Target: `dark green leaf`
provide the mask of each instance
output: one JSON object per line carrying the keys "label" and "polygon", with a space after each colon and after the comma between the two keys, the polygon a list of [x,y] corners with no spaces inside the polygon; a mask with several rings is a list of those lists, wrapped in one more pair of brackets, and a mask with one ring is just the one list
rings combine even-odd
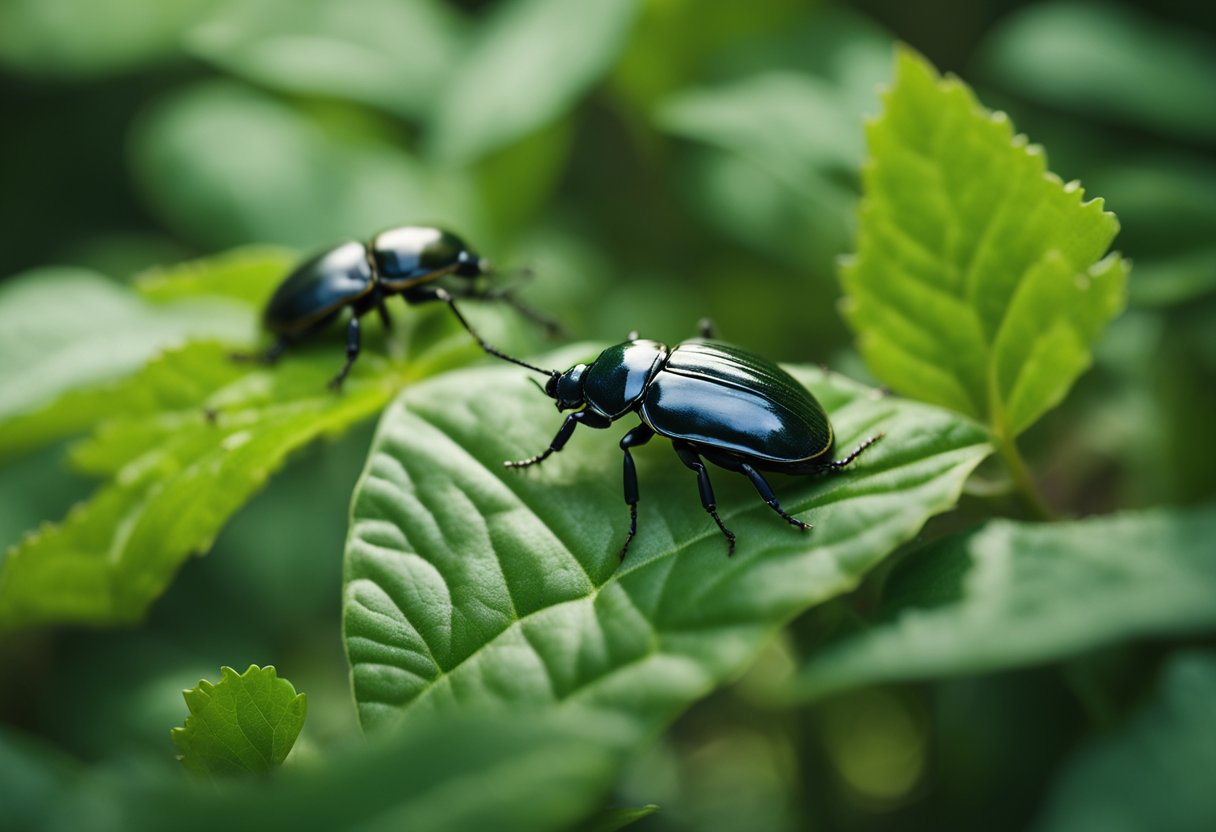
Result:
{"label": "dark green leaf", "polygon": [[[629,519],[620,491],[619,431],[587,431],[538,470],[506,471],[501,464],[547,446],[561,419],[516,368],[490,368],[446,375],[409,390],[386,411],[353,504],[353,524],[346,554],[345,636],[361,720],[368,728],[382,728],[405,712],[489,702],[588,704],[623,712],[653,728],[739,670],[784,622],[806,608],[854,587],[869,568],[914,535],[928,517],[951,508],[968,474],[991,449],[982,428],[935,408],[882,396],[841,377],[796,369],[831,414],[842,449],[880,430],[888,436],[842,477],[780,481],[776,486],[787,509],[816,523],[805,537],[780,521],[741,477],[715,473],[721,516],[739,535],[739,548],[728,560],[724,540],[697,500],[694,479],[658,440],[637,453],[642,489],[638,535],[624,564],[617,557]],[[557,357],[560,367],[595,352],[584,348]]]}
{"label": "dark green leaf", "polygon": [[1106,116],[1188,138],[1211,139],[1216,136],[1216,109],[1210,105],[1211,92],[1216,83],[1216,40],[1196,29],[1172,25],[1123,3],[1083,1],[1035,4],[1011,16],[998,30],[982,55],[987,73],[1011,89],[1069,112]]}
{"label": "dark green leaf", "polygon": [[1118,732],[1093,741],[1064,769],[1048,800],[1046,811],[1035,828],[1055,832],[1135,832],[1139,830],[1168,830],[1172,832],[1204,832],[1216,827],[1216,791],[1212,787],[1212,774],[1216,769],[1216,653],[1195,651],[1175,654],[1166,666],[1157,696]]}
{"label": "dark green leaf", "polygon": [[1156,510],[1074,522],[1037,525],[998,521],[969,536],[952,538],[917,552],[890,577],[886,604],[877,613],[882,622],[821,647],[796,677],[793,696],[816,698],[841,689],[880,682],[985,672],[1051,661],[1126,639],[1216,631],[1216,514],[1216,507],[1188,510]]}
{"label": "dark green leaf", "polygon": [[279,678],[273,666],[262,668],[252,664],[243,674],[229,667],[221,668],[221,681],[214,684],[202,679],[195,688],[182,691],[190,713],[182,727],[173,729],[171,734],[184,766],[196,775],[211,778],[240,774],[264,774],[282,764],[293,746],[305,720],[307,705],[305,694],[297,694],[289,680]]}

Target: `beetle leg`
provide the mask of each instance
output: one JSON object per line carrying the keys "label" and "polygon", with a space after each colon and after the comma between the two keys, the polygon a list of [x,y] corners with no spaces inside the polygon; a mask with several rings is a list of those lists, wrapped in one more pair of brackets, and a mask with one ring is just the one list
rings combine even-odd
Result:
{"label": "beetle leg", "polygon": [[735,547],[736,537],[724,524],[716,510],[716,502],[706,466],[694,449],[686,443],[678,442],[673,442],[674,449],[684,465],[697,473],[700,498],[703,506],[714,520],[727,539],[728,545],[728,556],[733,555]]}
{"label": "beetle leg", "polygon": [[549,447],[544,452],[522,460],[504,462],[504,466],[508,468],[520,468],[532,466],[545,460],[553,453],[560,451],[568,441],[578,424],[585,424],[593,428],[606,428],[611,424],[611,420],[589,410],[582,410],[567,415]]}
{"label": "beetle leg", "polygon": [[654,430],[643,422],[631,430],[620,440],[620,447],[624,454],[624,498],[630,510],[630,528],[620,553],[622,562],[636,533],[637,521],[638,485],[635,464],[629,448],[641,446],[650,440],[654,435]]}
{"label": "beetle leg", "polygon": [[263,352],[254,353],[240,352],[232,353],[230,357],[234,361],[243,363],[248,362],[256,362],[271,365],[275,364],[282,354],[291,343],[291,339],[282,335],[270,348]]}
{"label": "beetle leg", "polygon": [[387,332],[393,330],[393,321],[387,308],[385,300],[381,299],[377,305],[377,309],[384,328]]}
{"label": "beetle leg", "polygon": [[829,470],[838,471],[844,468],[850,464],[868,448],[883,438],[886,433],[879,433],[866,439],[860,444],[849,454],[844,459],[828,463],[825,467]]}
{"label": "beetle leg", "polygon": [[770,486],[761,473],[748,463],[741,463],[739,468],[750,480],[762,498],[776,513],[790,524],[803,530],[811,530],[812,525],[797,519],[788,514],[782,507]]}
{"label": "beetle leg", "polygon": [[342,368],[329,383],[330,389],[339,390],[360,352],[361,344],[361,336],[360,325],[358,316],[352,316],[347,326],[347,337],[346,362]]}

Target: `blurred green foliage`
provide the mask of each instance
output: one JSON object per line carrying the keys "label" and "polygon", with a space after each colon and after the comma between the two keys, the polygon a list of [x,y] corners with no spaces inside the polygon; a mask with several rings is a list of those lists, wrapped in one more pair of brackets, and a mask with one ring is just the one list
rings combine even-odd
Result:
{"label": "blurred green foliage", "polygon": [[[121,380],[158,351],[199,335],[250,345],[255,322],[238,298],[201,298],[152,276],[126,290],[147,269],[236,246],[273,245],[298,254],[409,221],[449,224],[503,266],[535,269],[522,293],[581,338],[617,341],[629,329],[676,341],[708,314],[728,339],[775,358],[868,376],[839,310],[838,257],[854,250],[866,115],[876,115],[898,39],[964,80],[1047,152],[1050,169],[1104,200],[1123,225],[1116,246],[1132,262],[1126,311],[1094,345],[1094,368],[1020,442],[1048,506],[1065,516],[1198,503],[1216,496],[1216,205],[1215,14],[1203,4],[992,0],[801,2],[797,0],[458,0],[6,0],[0,4],[0,171],[0,418],[21,415],[0,434],[0,549],[87,496],[90,484],[64,468],[64,437],[89,431],[126,383],[55,398],[80,384]],[[1212,662],[1209,625],[1115,629],[1021,670],[991,660],[961,667],[962,678],[877,683],[797,707],[775,707],[771,693],[824,644],[839,645],[884,616],[910,565],[946,548],[984,559],[973,538],[933,541],[1019,507],[996,492],[1001,473],[981,470],[960,510],[925,527],[929,548],[900,553],[850,595],[802,615],[738,683],[705,699],[620,768],[620,750],[590,742],[591,726],[493,720],[432,727],[366,756],[342,748],[357,731],[340,631],[341,554],[351,493],[371,440],[366,428],[291,454],[282,473],[220,530],[207,558],[190,560],[138,630],[31,630],[0,638],[0,828],[155,827],[181,806],[197,808],[193,823],[397,822],[411,814],[425,828],[511,816],[531,828],[566,828],[602,797],[627,806],[661,804],[639,830],[1042,828],[1210,828]],[[309,717],[291,761],[303,764],[272,791],[182,798],[167,730],[182,720],[180,689],[248,663],[273,664],[309,697]],[[1171,526],[1126,555],[1129,569],[1180,533],[1176,557],[1202,559],[1205,541]],[[979,535],[1046,554],[1062,544],[1020,526],[989,526]],[[543,346],[509,316],[481,313],[477,319],[521,351]],[[319,379],[342,350],[337,332],[288,374]],[[476,801],[455,805],[447,777],[504,775]],[[125,450],[158,449],[172,430],[128,422]],[[926,597],[989,607],[982,594],[959,596],[961,567]],[[145,552],[178,565],[192,549],[144,535]],[[377,338],[363,359],[368,375],[403,360]],[[1040,596],[1030,590],[1005,602],[1033,612]],[[1133,571],[1114,570],[1108,590],[1116,598]],[[243,294],[239,270],[224,294]],[[480,756],[491,737],[502,756]],[[392,791],[400,805],[373,804]]]}

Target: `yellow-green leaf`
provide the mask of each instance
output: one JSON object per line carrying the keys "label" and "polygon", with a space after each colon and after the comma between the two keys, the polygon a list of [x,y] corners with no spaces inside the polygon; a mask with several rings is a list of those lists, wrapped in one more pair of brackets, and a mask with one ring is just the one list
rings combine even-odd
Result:
{"label": "yellow-green leaf", "polygon": [[1103,211],[1101,200],[1084,201],[1080,185],[1062,182],[1047,170],[1043,152],[1015,133],[1006,115],[985,110],[961,80],[942,77],[920,56],[901,49],[893,88],[885,95],[883,112],[867,129],[869,158],[864,167],[857,254],[842,266],[846,316],[857,333],[861,351],[872,370],[894,390],[985,420],[1002,440],[1013,439],[1058,402],[1091,361],[1092,344],[1124,304],[1127,264],[1116,255],[1105,256],[1119,226],[1113,214]]}

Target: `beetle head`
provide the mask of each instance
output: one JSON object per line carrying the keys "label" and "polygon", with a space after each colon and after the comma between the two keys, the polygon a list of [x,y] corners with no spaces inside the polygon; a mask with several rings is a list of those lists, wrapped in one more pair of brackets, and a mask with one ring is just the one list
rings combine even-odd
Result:
{"label": "beetle head", "polygon": [[491,273],[492,269],[490,262],[487,258],[481,257],[465,247],[458,253],[455,274],[460,277],[473,278]]}
{"label": "beetle head", "polygon": [[579,364],[561,374],[553,373],[545,386],[545,393],[552,398],[556,399],[556,406],[559,411],[576,409],[584,405],[583,378],[587,368],[587,364]]}

